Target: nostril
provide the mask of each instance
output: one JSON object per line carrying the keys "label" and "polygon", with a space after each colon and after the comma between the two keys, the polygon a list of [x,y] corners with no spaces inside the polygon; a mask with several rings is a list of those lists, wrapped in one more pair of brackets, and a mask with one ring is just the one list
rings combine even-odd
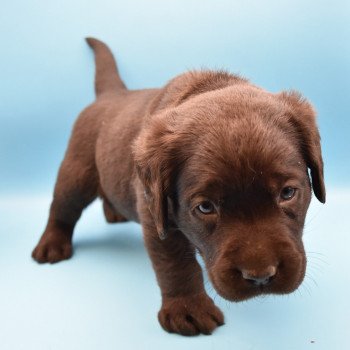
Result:
{"label": "nostril", "polygon": [[274,266],[269,266],[269,267],[264,270],[265,271],[260,271],[258,272],[254,270],[247,270],[243,269],[241,270],[242,276],[247,282],[253,285],[258,286],[262,286],[267,285],[272,282],[273,279],[276,273],[276,267]]}

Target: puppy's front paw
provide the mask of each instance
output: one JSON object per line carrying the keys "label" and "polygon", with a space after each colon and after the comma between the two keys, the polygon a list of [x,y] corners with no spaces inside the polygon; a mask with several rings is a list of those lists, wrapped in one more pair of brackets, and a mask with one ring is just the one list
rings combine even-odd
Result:
{"label": "puppy's front paw", "polygon": [[63,239],[60,237],[56,237],[53,235],[44,235],[32,253],[32,257],[39,263],[54,263],[58,262],[62,260],[69,259],[72,255],[72,245],[70,241],[71,240]]}
{"label": "puppy's front paw", "polygon": [[170,298],[163,300],[163,304],[161,309],[158,314],[158,318],[161,325],[165,330],[171,333],[177,333],[182,335],[191,336],[200,334],[200,333],[208,335],[212,333],[215,328],[224,324],[224,317],[221,311],[205,293],[187,297],[180,297]]}

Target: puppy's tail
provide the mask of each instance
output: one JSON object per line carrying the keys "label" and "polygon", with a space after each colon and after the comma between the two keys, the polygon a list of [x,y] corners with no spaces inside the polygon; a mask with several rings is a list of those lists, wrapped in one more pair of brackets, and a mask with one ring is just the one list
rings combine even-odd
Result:
{"label": "puppy's tail", "polygon": [[116,63],[112,53],[108,47],[102,42],[94,38],[87,37],[86,40],[90,47],[93,49],[95,56],[96,71],[95,76],[95,87],[96,97],[107,92],[116,92],[121,89],[127,89],[125,85],[121,79],[119,75]]}

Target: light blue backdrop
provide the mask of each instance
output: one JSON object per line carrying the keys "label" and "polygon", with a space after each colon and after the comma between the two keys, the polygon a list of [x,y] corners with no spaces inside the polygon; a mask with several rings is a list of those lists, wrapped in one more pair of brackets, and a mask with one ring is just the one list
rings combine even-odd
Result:
{"label": "light blue backdrop", "polygon": [[0,191],[37,193],[51,190],[73,122],[80,110],[93,100],[93,73],[94,67],[92,55],[83,38],[87,36],[95,36],[107,42],[116,55],[122,76],[129,88],[138,88],[160,86],[173,76],[191,68],[224,68],[244,75],[255,83],[273,91],[292,88],[300,91],[313,102],[318,112],[323,144],[327,183],[332,186],[347,185],[350,167],[349,116],[350,8],[349,1],[308,1],[196,0],[165,1],[161,0],[37,1],[14,0],[2,2],[0,12],[1,53],[0,58],[0,166]]}
{"label": "light blue backdrop", "polygon": [[[71,350],[130,349],[215,349],[260,350],[349,349],[350,301],[350,283],[348,249],[350,242],[349,210],[350,132],[350,71],[350,1],[282,0],[172,0],[62,0],[58,1],[30,0],[7,0],[0,3],[0,301],[0,348],[4,350],[37,349]],[[117,57],[121,74],[129,88],[161,86],[169,79],[187,69],[200,68],[224,68],[248,77],[255,83],[275,92],[284,89],[297,89],[312,101],[318,111],[325,165],[328,194],[327,204],[323,206],[314,199],[307,218],[304,237],[308,261],[307,277],[297,293],[282,297],[268,297],[243,303],[229,303],[216,296],[208,282],[207,288],[225,314],[227,324],[210,337],[184,338],[162,332],[155,317],[161,301],[154,274],[142,243],[140,226],[135,224],[106,225],[101,212],[101,203],[95,202],[84,214],[78,225],[73,241],[75,253],[71,260],[51,266],[40,266],[31,260],[30,253],[43,230],[56,173],[64,153],[72,125],[78,113],[94,99],[93,85],[94,67],[92,54],[83,39],[87,36],[94,36],[107,42]]]}

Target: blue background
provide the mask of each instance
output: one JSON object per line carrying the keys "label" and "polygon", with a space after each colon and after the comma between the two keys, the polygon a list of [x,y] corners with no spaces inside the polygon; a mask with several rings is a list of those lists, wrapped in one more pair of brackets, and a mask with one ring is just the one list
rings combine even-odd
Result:
{"label": "blue background", "polygon": [[[0,340],[4,343],[1,349],[91,349],[167,347],[211,348],[262,349],[347,348],[346,331],[350,324],[343,310],[349,310],[349,277],[342,274],[348,266],[345,247],[349,242],[349,225],[345,219],[349,205],[349,142],[350,1],[252,1],[160,0],[24,1],[13,0],[1,2],[0,15],[1,50],[0,61],[0,218],[2,225],[0,236]],[[316,272],[308,271],[313,281],[300,292],[288,297],[268,298],[236,305],[215,298],[227,316],[227,324],[211,337],[202,336],[190,340],[161,332],[155,317],[160,299],[154,276],[142,244],[139,226],[134,224],[108,226],[104,223],[99,202],[88,209],[77,229],[75,239],[76,253],[73,260],[52,266],[39,266],[31,262],[29,255],[44,226],[51,194],[59,164],[62,159],[73,122],[80,111],[94,100],[93,80],[94,68],[92,53],[83,39],[87,36],[94,36],[105,41],[115,53],[122,77],[130,89],[164,85],[172,77],[188,69],[199,68],[223,68],[247,77],[256,84],[275,92],[285,89],[297,89],[310,99],[318,111],[329,200],[325,207],[313,202],[306,228],[305,243],[309,251],[309,261],[315,260]]]}

